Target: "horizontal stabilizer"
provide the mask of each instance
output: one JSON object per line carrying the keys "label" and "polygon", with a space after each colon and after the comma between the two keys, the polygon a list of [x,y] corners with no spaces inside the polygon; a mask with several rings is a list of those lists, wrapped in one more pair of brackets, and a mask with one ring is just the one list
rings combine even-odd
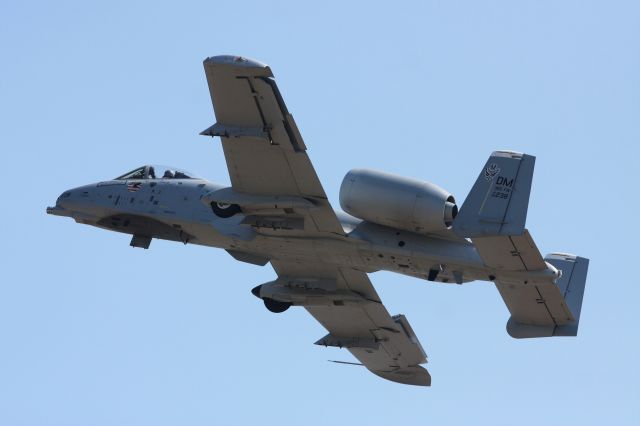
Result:
{"label": "horizontal stabilizer", "polygon": [[563,254],[551,254],[544,259],[563,273],[554,285],[554,283],[531,285],[510,284],[497,282],[496,285],[511,314],[507,327],[508,333],[515,338],[549,337],[554,336],[576,336],[578,328],[588,268],[589,260],[578,256]]}
{"label": "horizontal stabilizer", "polygon": [[531,271],[548,269],[540,253],[528,230],[525,229],[522,235],[516,236],[506,236],[484,237],[473,238],[472,240],[479,254],[486,266],[502,270],[513,271]]}
{"label": "horizontal stabilizer", "polygon": [[461,237],[475,237],[509,235],[521,235],[524,231],[535,161],[535,157],[526,154],[504,151],[497,151],[492,153],[463,204],[453,224],[453,231]]}

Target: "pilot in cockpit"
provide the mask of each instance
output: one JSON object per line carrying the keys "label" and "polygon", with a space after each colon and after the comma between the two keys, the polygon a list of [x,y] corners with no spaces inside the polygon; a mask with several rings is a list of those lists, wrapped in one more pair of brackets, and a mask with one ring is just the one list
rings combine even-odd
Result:
{"label": "pilot in cockpit", "polygon": [[173,168],[159,165],[153,166],[150,165],[146,166],[140,167],[116,178],[116,180],[132,180],[153,179],[157,179],[161,178],[166,179],[196,179],[193,174]]}

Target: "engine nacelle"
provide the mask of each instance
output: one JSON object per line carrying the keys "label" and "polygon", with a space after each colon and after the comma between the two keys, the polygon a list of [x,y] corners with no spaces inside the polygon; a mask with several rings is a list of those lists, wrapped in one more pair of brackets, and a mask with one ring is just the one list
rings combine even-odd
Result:
{"label": "engine nacelle", "polygon": [[340,190],[340,204],[343,210],[351,215],[366,221],[399,229],[420,233],[436,232],[450,227],[458,211],[454,198],[450,193],[431,183],[394,175],[379,171],[363,169],[350,170],[343,180]]}

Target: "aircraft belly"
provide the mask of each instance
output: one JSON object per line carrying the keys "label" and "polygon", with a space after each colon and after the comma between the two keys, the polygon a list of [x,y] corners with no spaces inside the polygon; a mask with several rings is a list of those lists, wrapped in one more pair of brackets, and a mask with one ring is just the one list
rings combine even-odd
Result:
{"label": "aircraft belly", "polygon": [[[354,238],[341,239],[325,238],[287,238],[271,236],[259,236],[249,242],[235,242],[234,248],[261,255],[273,259],[278,259],[302,263],[315,262],[321,259],[324,263],[356,269],[366,272],[385,270],[423,279],[427,279],[430,270],[435,267],[442,269],[440,278],[445,282],[460,283],[480,279],[487,280],[489,275],[471,246],[447,241],[436,241],[435,246],[429,250],[419,247],[415,250],[410,250],[374,244]],[[429,247],[429,243],[424,243],[423,247]]]}
{"label": "aircraft belly", "polygon": [[[124,195],[118,199],[114,192],[112,198],[102,197],[101,208],[103,217],[111,217],[118,214],[148,219],[149,225],[143,226],[138,219],[136,229],[123,229],[122,222],[115,225],[105,218],[98,226],[117,231],[154,237],[258,254],[266,258],[309,262],[322,261],[336,266],[353,268],[366,272],[385,270],[425,279],[434,268],[440,269],[440,281],[461,283],[479,278],[487,279],[488,275],[472,245],[463,240],[452,240],[415,234],[372,225],[360,226],[346,238],[329,236],[307,231],[270,230],[266,228],[257,228],[242,223],[243,215],[227,219],[216,218],[197,197],[202,192],[208,191],[212,188],[186,187],[158,185],[154,188],[145,187],[137,193]],[[124,191],[124,188],[107,188],[106,191]]]}
{"label": "aircraft belly", "polygon": [[[296,260],[300,262],[313,262],[318,260],[341,267],[348,267],[367,272],[386,270],[414,277],[426,279],[434,268],[441,270],[439,281],[462,283],[480,278],[486,280],[489,275],[472,245],[467,243],[378,228],[362,229],[347,238],[297,235],[289,235],[285,232],[267,234],[255,231],[253,227],[236,223],[243,217],[238,215],[238,220],[212,218],[208,212],[202,211],[202,205],[190,203],[173,205],[169,208],[163,205],[152,206],[129,201],[129,205],[118,213],[142,219],[135,221],[137,227],[126,229],[122,225],[124,220],[114,225],[110,219],[117,215],[112,205],[101,205],[101,214],[107,216],[95,225],[120,232],[147,235],[152,237],[241,251],[258,254],[270,259]],[[142,226],[139,221],[146,217],[150,224]]]}

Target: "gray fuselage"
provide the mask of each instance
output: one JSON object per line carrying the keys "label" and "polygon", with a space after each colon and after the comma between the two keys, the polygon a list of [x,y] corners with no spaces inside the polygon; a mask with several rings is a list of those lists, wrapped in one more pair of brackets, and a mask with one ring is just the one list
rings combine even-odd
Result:
{"label": "gray fuselage", "polygon": [[[476,280],[493,280],[500,277],[524,276],[523,272],[493,270],[485,266],[472,243],[449,232],[424,235],[379,225],[357,219],[343,213],[338,214],[345,233],[340,235],[309,237],[293,231],[242,224],[243,212],[228,218],[218,217],[202,199],[205,195],[224,187],[201,179],[142,179],[137,180],[113,180],[87,185],[66,191],[57,199],[56,206],[47,209],[47,213],[74,218],[77,222],[146,238],[155,238],[220,248],[258,258],[316,262],[321,258],[322,262],[369,272],[384,270],[444,283],[461,283]],[[551,281],[557,277],[550,269],[539,273],[525,272],[529,281]]]}

